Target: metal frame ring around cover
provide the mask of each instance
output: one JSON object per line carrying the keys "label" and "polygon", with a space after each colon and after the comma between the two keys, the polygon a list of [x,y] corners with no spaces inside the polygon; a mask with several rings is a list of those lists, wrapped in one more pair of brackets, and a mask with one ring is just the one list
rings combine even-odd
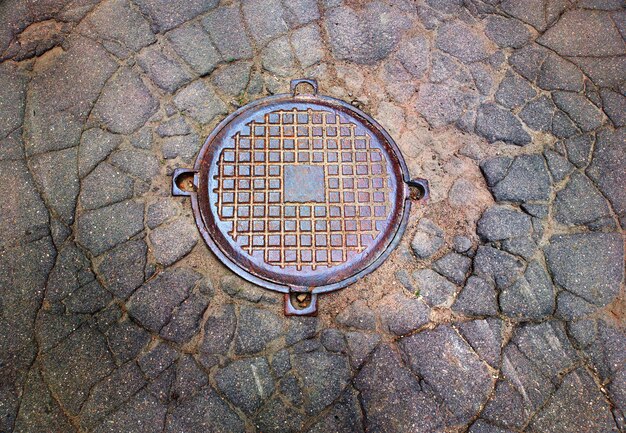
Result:
{"label": "metal frame ring around cover", "polygon": [[[315,314],[315,306],[300,312],[287,300],[290,293],[307,293],[314,297],[318,294],[334,291],[348,286],[374,270],[387,258],[398,244],[406,228],[411,207],[410,186],[420,188],[420,200],[427,200],[429,193],[428,181],[421,179],[410,179],[406,164],[396,144],[387,132],[373,119],[362,111],[343,101],[327,96],[317,95],[317,81],[308,79],[300,79],[291,81],[291,93],[274,95],[257,100],[240,108],[222,120],[207,138],[197,157],[193,169],[179,168],[172,173],[172,195],[190,196],[196,224],[205,242],[216,256],[232,271],[253,283],[265,288],[286,294],[286,314]],[[391,228],[395,231],[388,235],[389,240],[366,265],[356,272],[326,284],[310,287],[302,286],[271,280],[242,266],[233,258],[228,255],[213,238],[207,228],[211,222],[204,219],[209,218],[203,210],[208,205],[201,200],[209,200],[207,192],[208,180],[202,177],[208,172],[210,161],[208,157],[217,135],[235,120],[246,114],[250,115],[264,108],[283,102],[292,102],[296,104],[315,104],[346,112],[366,125],[370,131],[374,131],[382,136],[381,144],[386,147],[388,156],[394,158],[402,178],[402,183],[397,185],[401,190],[403,204],[397,206],[402,215],[396,218],[397,224]],[[180,176],[193,177],[193,188],[182,189],[179,185]],[[313,87],[313,94],[296,94],[297,86],[304,83]]]}

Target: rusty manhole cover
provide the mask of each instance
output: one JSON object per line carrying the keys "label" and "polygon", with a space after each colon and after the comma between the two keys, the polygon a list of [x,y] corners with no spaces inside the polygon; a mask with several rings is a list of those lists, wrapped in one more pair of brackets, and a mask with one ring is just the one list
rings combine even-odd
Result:
{"label": "rusty manhole cover", "polygon": [[[294,80],[291,84],[292,92],[260,99],[241,108],[223,120],[207,139],[198,156],[193,169],[177,169],[173,175],[173,194],[190,196],[198,228],[211,250],[233,271],[256,284],[285,294],[285,313],[297,315],[315,314],[318,294],[343,288],[377,267],[398,243],[405,228],[410,208],[410,185],[416,187],[418,198],[427,198],[428,184],[422,180],[410,181],[405,163],[393,140],[376,121],[343,101],[317,94],[317,83],[312,80]],[[313,94],[296,94],[296,88],[301,82],[313,86]]]}

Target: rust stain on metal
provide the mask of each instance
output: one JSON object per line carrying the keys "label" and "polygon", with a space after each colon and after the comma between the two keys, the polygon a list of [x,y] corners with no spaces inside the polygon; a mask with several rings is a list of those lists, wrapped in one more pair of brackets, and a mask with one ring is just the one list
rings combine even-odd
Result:
{"label": "rust stain on metal", "polygon": [[[266,288],[285,293],[285,313],[291,315],[316,314],[317,294],[343,288],[377,267],[396,245],[406,225],[410,205],[411,185],[414,198],[427,198],[428,184],[423,180],[409,181],[406,166],[393,140],[373,119],[346,103],[333,98],[317,95],[317,83],[311,80],[293,80],[291,94],[277,95],[248,104],[226,118],[211,134],[199,154],[193,169],[177,169],[173,175],[173,194],[190,196],[197,224],[205,240],[214,253],[237,274]],[[295,94],[296,86],[301,83],[311,84],[315,94]],[[185,178],[184,187],[176,180]]]}

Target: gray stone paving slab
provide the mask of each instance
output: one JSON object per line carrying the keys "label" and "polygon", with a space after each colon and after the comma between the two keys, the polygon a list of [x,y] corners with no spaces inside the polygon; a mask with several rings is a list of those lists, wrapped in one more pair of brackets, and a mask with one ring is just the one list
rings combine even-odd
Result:
{"label": "gray stone paving slab", "polygon": [[[0,5],[0,358],[0,432],[339,432],[471,432],[617,432],[625,429],[624,230],[626,226],[626,118],[626,14],[619,0],[493,0],[464,2],[460,0],[292,0],[172,1],[162,0],[8,0]],[[413,204],[405,235],[380,269],[343,290],[320,297],[318,317],[284,317],[281,296],[240,279],[211,254],[195,227],[190,199],[171,196],[171,172],[191,165],[214,124],[250,101],[288,91],[291,78],[316,77],[321,94],[337,97],[377,118],[401,149],[410,176],[430,180],[429,202]]]}

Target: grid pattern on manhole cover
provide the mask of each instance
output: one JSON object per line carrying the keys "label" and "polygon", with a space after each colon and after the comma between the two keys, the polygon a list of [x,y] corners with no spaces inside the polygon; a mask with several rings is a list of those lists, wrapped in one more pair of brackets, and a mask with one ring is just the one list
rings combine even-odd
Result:
{"label": "grid pattern on manhole cover", "polygon": [[336,113],[313,109],[301,110],[275,110],[264,115],[262,121],[253,121],[232,137],[233,144],[221,150],[213,186],[216,199],[215,205],[220,220],[227,223],[229,235],[246,254],[280,268],[293,267],[297,270],[336,266],[352,259],[367,248],[385,228],[391,207],[389,200],[389,178],[386,159],[380,149],[372,147],[370,135],[353,123],[344,120]]}

